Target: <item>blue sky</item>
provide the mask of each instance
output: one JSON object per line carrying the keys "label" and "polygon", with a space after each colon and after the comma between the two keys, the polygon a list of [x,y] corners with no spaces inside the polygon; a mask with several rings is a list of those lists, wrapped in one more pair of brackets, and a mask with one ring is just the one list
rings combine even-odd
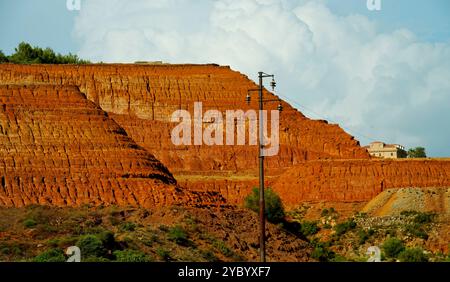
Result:
{"label": "blue sky", "polygon": [[[75,18],[79,12],[66,9],[66,0],[0,0],[0,51],[10,54],[20,41],[26,41],[39,46],[48,46],[59,52],[66,53],[70,52],[75,53],[79,50],[79,43],[74,37],[72,33]],[[370,11],[366,8],[365,0],[327,0],[326,2],[331,10],[340,15],[348,15],[354,13],[362,14],[377,22],[383,30],[390,30],[401,27],[405,27],[413,31],[421,38],[428,41],[448,41],[450,37],[450,0],[382,0],[382,10],[378,12]],[[81,5],[88,0],[81,0]]]}
{"label": "blue sky", "polygon": [[162,60],[174,63],[203,63],[214,62],[227,65],[254,78],[256,71],[263,70],[278,74],[278,93],[288,98],[293,105],[312,118],[325,118],[339,124],[364,144],[376,140],[402,144],[408,147],[425,146],[431,156],[450,156],[450,126],[446,125],[450,117],[450,85],[447,81],[450,76],[450,0],[381,0],[381,11],[368,11],[365,0],[248,0],[244,1],[222,0],[136,0],[132,1],[112,0],[81,0],[81,11],[68,11],[65,0],[0,0],[0,50],[9,55],[21,40],[43,47],[50,47],[60,53],[75,53],[86,59],[109,62],[131,62],[137,60]]}

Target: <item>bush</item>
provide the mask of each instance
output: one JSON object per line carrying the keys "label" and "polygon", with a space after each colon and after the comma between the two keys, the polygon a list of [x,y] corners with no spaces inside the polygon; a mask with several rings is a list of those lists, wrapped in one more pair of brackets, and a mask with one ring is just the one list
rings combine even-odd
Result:
{"label": "bush", "polygon": [[405,250],[405,247],[403,243],[400,239],[394,238],[390,238],[386,240],[385,240],[382,246],[386,256],[392,258],[396,258],[401,252]]}
{"label": "bush", "polygon": [[100,233],[95,236],[99,239],[100,239],[104,247],[105,248],[111,250],[117,247],[117,243],[115,239],[114,235],[115,234],[110,231],[104,231]]}
{"label": "bush", "polygon": [[37,225],[37,222],[35,220],[31,219],[26,219],[25,221],[24,219],[23,225],[27,228],[31,228]]}
{"label": "bush", "polygon": [[175,242],[176,243],[181,245],[185,245],[189,242],[188,239],[187,233],[185,232],[181,226],[178,225],[169,229],[168,239]]}
{"label": "bush", "polygon": [[204,251],[200,251],[202,257],[208,262],[217,262],[219,261],[215,254],[210,250],[206,250]]}
{"label": "bush", "polygon": [[416,147],[408,150],[407,154],[408,158],[426,158],[426,151],[424,147]]}
{"label": "bush", "polygon": [[421,248],[408,248],[406,249],[400,253],[398,257],[401,262],[428,262],[428,257],[426,256]]}
{"label": "bush", "polygon": [[428,239],[428,235],[419,224],[410,224],[405,227],[405,231],[409,234],[416,237],[424,239]]}
{"label": "bush", "polygon": [[90,256],[91,257],[82,258],[82,262],[110,262],[110,260],[109,259],[104,257],[100,257]]}
{"label": "bush", "polygon": [[106,253],[107,253],[102,241],[97,237],[93,235],[85,235],[80,238],[77,243],[77,246],[80,248],[82,257],[102,257],[106,255]]}
{"label": "bush", "polygon": [[342,223],[337,224],[334,228],[337,236],[342,235],[346,233],[348,231],[355,228],[356,227],[356,223],[352,220],[354,219],[351,219],[347,221]]}
{"label": "bush", "polygon": [[329,250],[329,243],[328,243],[313,241],[312,244],[313,242],[314,249],[311,255],[311,257],[320,261],[323,262],[331,261],[335,259],[335,254],[333,251]]}
{"label": "bush", "polygon": [[4,63],[9,61],[8,59],[0,49],[0,63]]}
{"label": "bush", "polygon": [[44,252],[40,254],[33,259],[34,262],[64,262],[67,260],[66,259],[62,250],[58,249],[54,248],[56,249],[51,249]]}
{"label": "bush", "polygon": [[124,250],[122,251],[118,250],[113,253],[116,258],[116,261],[121,262],[147,262],[151,261],[149,257],[144,253],[139,251],[131,250]]}
{"label": "bush", "polygon": [[134,231],[136,227],[136,224],[132,222],[125,222],[121,224],[119,228],[122,231]]}
{"label": "bush", "polygon": [[228,257],[232,257],[234,254],[232,250],[226,246],[226,245],[223,241],[219,240],[215,240],[213,243],[213,246],[219,250],[224,256]]}
{"label": "bush", "polygon": [[301,231],[304,236],[308,236],[316,234],[319,230],[319,228],[317,224],[317,222],[313,221],[306,221],[301,224]]}
{"label": "bush", "polygon": [[29,43],[22,42],[15,48],[15,52],[9,56],[5,56],[0,50],[0,63],[4,62],[8,62],[20,64],[78,64],[82,64],[91,63],[88,61],[79,59],[78,56],[70,53],[67,55],[56,54],[52,49],[48,48],[44,49],[37,47],[32,47]]}
{"label": "bush", "polygon": [[[264,192],[265,206],[265,213],[267,220],[273,223],[279,223],[283,221],[285,216],[284,209],[280,198],[271,188],[267,188]],[[244,201],[245,203],[245,207],[255,212],[259,213],[259,188],[253,188],[252,192],[246,197]]]}
{"label": "bush", "polygon": [[433,219],[434,215],[430,213],[419,213],[415,216],[414,221],[414,222],[418,224],[422,224],[431,223]]}
{"label": "bush", "polygon": [[172,258],[171,257],[170,251],[167,250],[163,248],[158,248],[156,251],[157,255],[161,258],[166,261],[168,261]]}
{"label": "bush", "polygon": [[404,216],[414,216],[413,222],[417,224],[423,224],[430,223],[432,222],[435,215],[436,214],[431,213],[415,211],[411,211],[407,210],[409,211],[402,211],[400,214]]}

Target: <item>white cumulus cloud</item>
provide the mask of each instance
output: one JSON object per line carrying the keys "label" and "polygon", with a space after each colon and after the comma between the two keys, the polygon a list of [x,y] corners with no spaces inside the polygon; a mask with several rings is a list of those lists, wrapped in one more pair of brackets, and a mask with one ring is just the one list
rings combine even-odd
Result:
{"label": "white cumulus cloud", "polygon": [[74,35],[82,45],[78,54],[82,57],[96,61],[115,62],[131,62],[139,60],[161,60],[174,63],[217,63],[227,65],[254,78],[259,70],[276,73],[280,94],[308,108],[298,107],[306,114],[316,118],[327,118],[339,123],[364,143],[371,142],[371,138],[411,146],[425,146],[432,155],[450,155],[450,79],[450,43],[423,43],[408,29],[399,29],[388,32],[379,32],[376,23],[361,15],[337,16],[327,7],[324,1],[256,0],[210,0],[200,1],[178,0],[127,1],[119,0],[92,0],[84,2],[81,10],[75,21]]}

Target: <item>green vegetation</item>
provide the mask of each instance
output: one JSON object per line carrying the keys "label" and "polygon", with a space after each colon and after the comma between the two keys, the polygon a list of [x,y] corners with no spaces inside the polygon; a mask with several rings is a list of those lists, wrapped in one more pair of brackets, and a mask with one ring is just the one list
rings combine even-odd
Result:
{"label": "green vegetation", "polygon": [[419,248],[407,248],[399,254],[398,257],[401,262],[428,262],[428,258],[424,253],[423,249]]}
{"label": "green vegetation", "polygon": [[107,253],[102,241],[96,236],[94,235],[83,235],[78,241],[76,245],[80,248],[82,256],[85,257],[104,257]]}
{"label": "green vegetation", "polygon": [[132,222],[125,222],[123,223],[119,226],[119,229],[122,231],[134,231],[136,228],[136,224]]}
{"label": "green vegetation", "polygon": [[345,234],[346,232],[355,228],[356,227],[356,223],[352,220],[354,219],[350,219],[350,220],[338,224],[334,227],[335,233],[338,236]]}
{"label": "green vegetation", "polygon": [[428,239],[428,235],[422,227],[418,224],[408,224],[407,226],[406,224],[405,230],[407,233],[415,237],[423,239]]}
{"label": "green vegetation", "polygon": [[[264,192],[265,206],[265,211],[267,220],[273,223],[279,223],[284,220],[285,214],[281,199],[271,188],[267,188]],[[258,213],[259,211],[259,188],[253,188],[251,194],[246,197],[244,201],[245,201],[245,207],[249,209]]]}
{"label": "green vegetation", "polygon": [[169,261],[171,259],[171,255],[169,250],[165,249],[166,248],[159,247],[156,251],[157,255],[162,259],[165,261]]}
{"label": "green vegetation", "polygon": [[424,224],[431,223],[433,220],[436,214],[423,212],[415,211],[402,211],[400,214],[400,215],[405,216],[410,216],[414,217],[413,220],[414,223],[420,224]]}
{"label": "green vegetation", "polygon": [[329,216],[332,215],[336,214],[336,212],[334,208],[332,207],[328,209],[326,208],[321,211],[321,217]]}
{"label": "green vegetation", "polygon": [[214,240],[213,242],[213,246],[221,252],[224,256],[228,257],[232,257],[234,254],[234,253],[223,241],[219,240]]}
{"label": "green vegetation", "polygon": [[304,236],[308,236],[316,234],[320,229],[316,221],[305,221],[301,223],[301,232]]}
{"label": "green vegetation", "polygon": [[0,50],[0,63],[5,63],[9,61],[6,55]]}
{"label": "green vegetation", "polygon": [[23,225],[27,228],[31,228],[36,226],[37,224],[37,222],[35,220],[31,219],[27,219],[23,221]]}
{"label": "green vegetation", "polygon": [[329,249],[330,246],[330,242],[319,242],[318,240],[314,240],[311,242],[314,248],[313,253],[312,251],[311,257],[318,260],[322,262],[333,261],[335,258],[335,253]]}
{"label": "green vegetation", "polygon": [[139,251],[133,250],[126,250],[120,251],[122,250],[118,250],[113,253],[116,258],[116,261],[121,262],[148,262],[152,260],[144,253]]}
{"label": "green vegetation", "polygon": [[374,230],[373,229],[365,230],[361,229],[360,231],[359,229],[357,233],[358,237],[358,242],[360,245],[365,243],[370,237],[371,236],[374,234]]}
{"label": "green vegetation", "polygon": [[54,248],[46,251],[40,254],[33,259],[34,262],[64,262],[67,260],[66,259],[62,250]]}
{"label": "green vegetation", "polygon": [[168,239],[180,245],[188,245],[189,243],[188,236],[187,234],[181,226],[178,225],[173,227],[168,230]]}
{"label": "green vegetation", "polygon": [[55,53],[52,49],[48,48],[43,49],[39,47],[34,47],[27,43],[22,42],[15,48],[15,52],[9,56],[6,56],[0,49],[0,63],[4,63],[29,64],[86,64],[91,62],[78,58],[78,56],[70,53],[68,55],[64,55]]}
{"label": "green vegetation", "polygon": [[410,158],[426,158],[426,154],[425,149],[424,147],[417,147],[409,149],[407,153],[409,159]]}
{"label": "green vegetation", "polygon": [[394,238],[389,238],[385,240],[382,246],[383,249],[386,256],[390,258],[397,258],[398,255],[405,250],[405,248],[404,244],[400,239]]}

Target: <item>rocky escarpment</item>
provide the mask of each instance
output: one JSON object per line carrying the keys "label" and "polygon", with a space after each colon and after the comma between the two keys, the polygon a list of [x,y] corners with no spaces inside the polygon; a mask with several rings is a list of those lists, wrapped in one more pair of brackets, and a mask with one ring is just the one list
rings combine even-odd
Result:
{"label": "rocky escarpment", "polygon": [[182,190],[176,186],[176,181],[166,167],[151,154],[133,141],[119,125],[94,103],[86,99],[76,86],[32,85],[0,85],[0,206],[22,206],[30,204],[50,204],[59,206],[88,204],[101,205],[113,204],[151,207],[177,203],[199,204],[220,201],[215,195],[194,193]]}
{"label": "rocky escarpment", "polygon": [[368,201],[383,191],[390,188],[423,187],[450,187],[450,160],[428,159],[418,160],[349,160],[315,161],[305,162],[290,169],[280,176],[273,188],[278,192],[286,204],[293,206],[305,201],[314,202],[364,202]]}
{"label": "rocky escarpment", "polygon": [[[153,154],[167,166],[173,173],[187,173],[210,174],[215,171],[236,171],[249,170],[256,173],[257,161],[257,146],[173,146],[170,137],[170,133],[175,124],[169,122],[171,114],[177,109],[185,109],[192,113],[194,102],[201,101],[203,105],[203,111],[210,109],[227,110],[246,109],[258,109],[256,96],[248,106],[245,102],[248,89],[253,89],[257,86],[245,76],[226,67],[211,65],[86,65],[79,66],[47,65],[20,65],[2,64],[0,68],[0,81],[11,83],[49,83],[63,85],[72,84],[78,86],[81,92],[111,115],[116,122],[121,125],[135,142]],[[299,112],[283,102],[284,110],[280,117],[280,153],[276,156],[267,159],[268,173],[279,174],[286,168],[306,160],[338,158],[369,158],[366,150],[360,147],[358,142],[336,125],[332,125],[322,121],[314,121],[305,117]],[[279,102],[275,101],[266,104],[267,109],[275,109]],[[272,100],[277,98],[271,93],[265,92],[266,98]]]}

